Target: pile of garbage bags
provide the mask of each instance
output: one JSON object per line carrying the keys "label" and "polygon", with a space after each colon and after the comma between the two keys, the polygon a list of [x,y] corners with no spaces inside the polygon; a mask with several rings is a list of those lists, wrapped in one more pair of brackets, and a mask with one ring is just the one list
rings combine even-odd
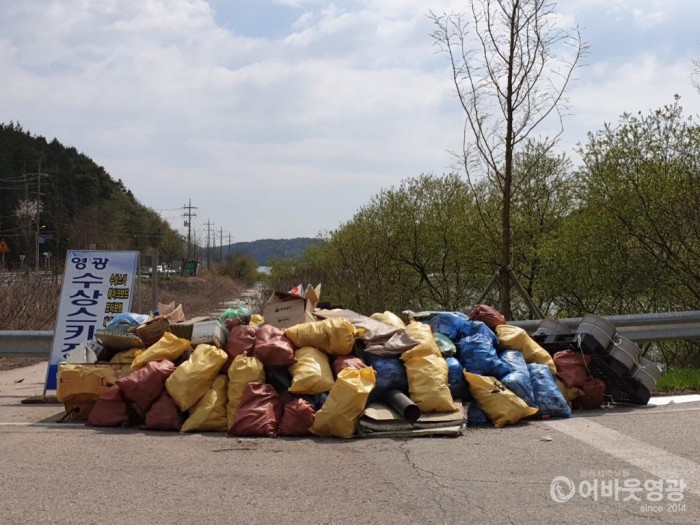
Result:
{"label": "pile of garbage bags", "polygon": [[[109,363],[63,364],[59,367],[58,394],[69,410],[71,398],[83,400],[80,412],[91,426],[108,427],[136,426],[149,430],[189,432],[220,432],[232,436],[314,436],[348,438],[358,435],[358,422],[368,406],[384,406],[418,429],[420,418],[430,414],[455,414],[468,425],[491,424],[499,428],[532,417],[570,417],[573,400],[584,398],[584,407],[595,407],[599,385],[590,385],[584,356],[572,351],[551,356],[521,329],[507,324],[502,315],[489,306],[477,305],[469,316],[458,312],[429,312],[419,318],[402,319],[391,311],[366,316],[347,310],[314,310],[314,320],[283,328],[271,324],[246,309],[229,309],[216,320],[185,321],[181,309],[176,321],[154,323],[153,317],[124,316],[117,320],[129,333],[147,333],[138,347],[117,349],[108,343],[117,339],[104,338],[96,354],[109,358]],[[113,381],[105,381],[105,366],[123,367]],[[102,374],[102,381],[89,381],[96,374]],[[84,401],[93,396],[86,410]]]}

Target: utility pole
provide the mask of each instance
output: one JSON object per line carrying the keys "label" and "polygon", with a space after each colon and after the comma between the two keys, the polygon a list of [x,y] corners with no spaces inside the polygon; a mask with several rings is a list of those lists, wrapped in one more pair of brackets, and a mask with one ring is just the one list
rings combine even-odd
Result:
{"label": "utility pole", "polygon": [[223,229],[224,228],[220,227],[220,262],[223,263]]}
{"label": "utility pole", "polygon": [[228,234],[228,242],[227,253],[227,257],[230,257],[231,245],[231,239],[232,237],[230,231]]}
{"label": "utility pole", "polygon": [[207,269],[210,269],[210,258],[211,252],[210,248],[211,228],[211,227],[215,225],[208,219],[206,223],[205,223],[207,227],[207,248],[206,257],[207,265]]}
{"label": "utility pole", "polygon": [[184,226],[188,228],[187,243],[187,260],[193,260],[193,253],[191,241],[192,219],[197,217],[197,213],[193,211],[198,208],[191,205],[191,199],[189,199],[189,203],[187,205],[183,205],[183,210],[185,210],[182,217],[185,217]]}
{"label": "utility pole", "polygon": [[41,190],[41,179],[43,175],[41,166],[42,162],[42,157],[41,154],[38,160],[37,186],[37,196],[35,205],[36,207],[35,224],[36,228],[35,233],[35,270],[37,273],[40,269],[40,250],[39,246],[40,242],[40,231],[41,227],[40,223],[41,217],[41,207],[42,209],[41,199],[42,195]]}

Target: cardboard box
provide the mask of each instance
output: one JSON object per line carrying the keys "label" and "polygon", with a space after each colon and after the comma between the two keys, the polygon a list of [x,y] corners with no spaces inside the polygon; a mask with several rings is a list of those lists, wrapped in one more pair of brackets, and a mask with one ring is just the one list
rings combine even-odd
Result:
{"label": "cardboard box", "polygon": [[268,324],[280,328],[288,328],[297,324],[314,321],[313,312],[316,304],[319,300],[320,296],[321,285],[319,284],[314,288],[309,285],[304,292],[303,296],[287,292],[276,291],[272,293],[265,305],[262,313],[265,320]]}
{"label": "cardboard box", "polygon": [[70,420],[87,420],[99,396],[120,379],[131,373],[130,364],[102,363],[96,364],[59,364],[57,382],[57,398],[64,403],[66,415]]}
{"label": "cardboard box", "polygon": [[203,316],[201,317],[196,317],[186,321],[175,323],[171,323],[169,328],[172,333],[180,338],[191,340],[193,329],[194,324],[212,320],[207,316]]}
{"label": "cardboard box", "polygon": [[199,344],[208,344],[223,349],[226,343],[228,332],[224,326],[217,320],[209,320],[192,324],[192,331],[190,341],[193,347]]}

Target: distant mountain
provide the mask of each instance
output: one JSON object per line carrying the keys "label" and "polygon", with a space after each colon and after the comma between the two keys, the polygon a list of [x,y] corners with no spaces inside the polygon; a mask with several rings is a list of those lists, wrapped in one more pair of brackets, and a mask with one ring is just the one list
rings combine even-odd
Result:
{"label": "distant mountain", "polygon": [[[267,266],[270,261],[275,258],[293,258],[299,256],[308,248],[313,245],[321,242],[319,239],[313,238],[300,237],[291,239],[265,239],[248,242],[231,243],[230,248],[230,253],[244,253],[254,258],[259,265],[263,266]],[[225,245],[224,252],[229,254],[229,251]]]}

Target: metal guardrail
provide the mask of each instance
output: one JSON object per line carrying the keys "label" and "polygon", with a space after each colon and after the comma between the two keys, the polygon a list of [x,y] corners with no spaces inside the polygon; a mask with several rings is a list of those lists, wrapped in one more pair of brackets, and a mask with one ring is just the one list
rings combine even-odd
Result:
{"label": "metal guardrail", "polygon": [[[603,317],[616,327],[619,334],[638,343],[658,341],[691,340],[700,340],[700,311],[686,311],[661,313],[608,316]],[[44,356],[49,357],[53,335],[53,331],[0,331],[0,356]],[[534,332],[540,324],[541,320],[530,320],[526,321],[512,321],[511,324],[521,327],[530,333]],[[583,318],[568,318],[557,320],[574,331]]]}
{"label": "metal guardrail", "polygon": [[0,331],[0,356],[27,356],[38,357],[45,356],[48,360],[50,353],[54,331],[12,331]]}
{"label": "metal guardrail", "polygon": [[[661,341],[700,340],[700,311],[684,311],[682,312],[673,312],[608,316],[603,317],[616,327],[619,334],[638,343]],[[527,321],[514,321],[510,323],[520,327],[531,333],[534,332],[540,324],[541,320],[531,320]],[[582,318],[567,318],[558,321],[575,331]]]}

